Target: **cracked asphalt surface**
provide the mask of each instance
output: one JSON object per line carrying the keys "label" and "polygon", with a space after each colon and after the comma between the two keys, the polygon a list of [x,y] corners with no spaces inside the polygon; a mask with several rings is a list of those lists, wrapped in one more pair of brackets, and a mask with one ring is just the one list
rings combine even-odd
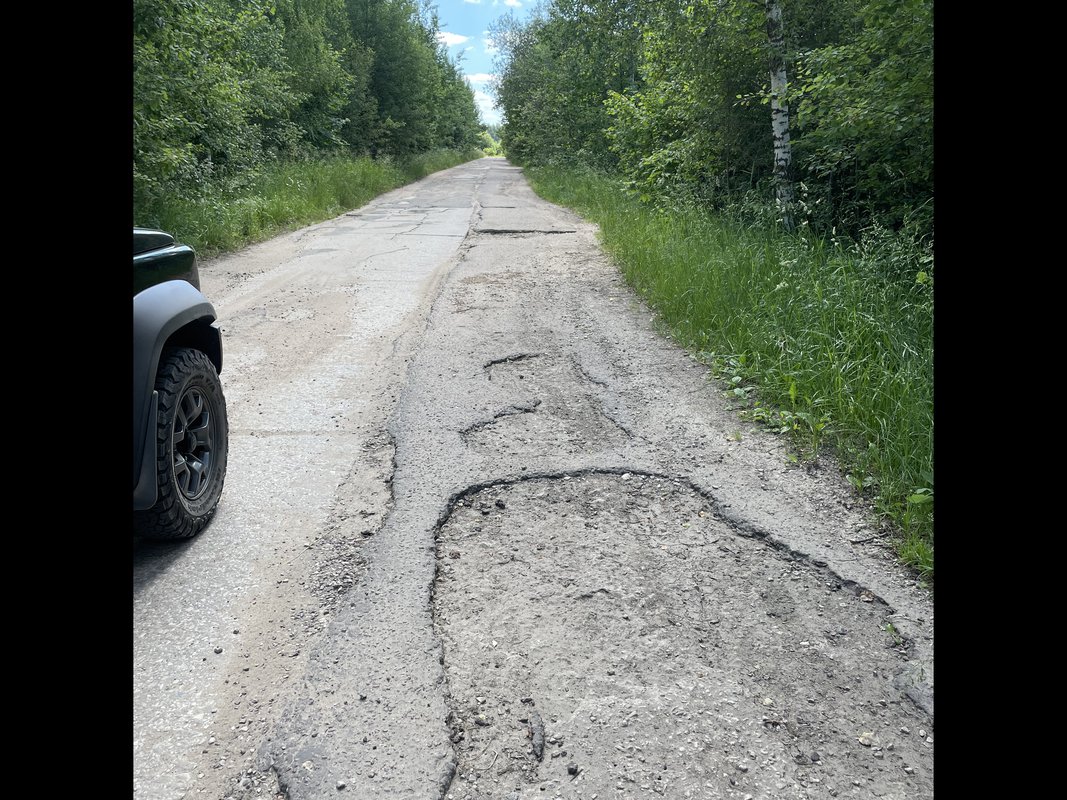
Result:
{"label": "cracked asphalt surface", "polygon": [[830,464],[790,466],[783,440],[740,420],[706,369],[667,339],[597,245],[595,226],[534,196],[517,169],[501,159],[483,159],[431,176],[347,214],[201,266],[203,287],[222,319],[232,453],[218,517],[199,538],[179,545],[134,542],[134,793],[136,798],[672,798],[933,797],[933,611],[929,596],[894,560],[874,523]]}

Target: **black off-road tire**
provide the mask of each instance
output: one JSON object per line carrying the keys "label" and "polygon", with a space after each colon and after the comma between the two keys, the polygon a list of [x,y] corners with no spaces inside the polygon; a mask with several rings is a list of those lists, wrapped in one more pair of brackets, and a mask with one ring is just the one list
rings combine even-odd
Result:
{"label": "black off-road tire", "polygon": [[220,379],[210,359],[201,351],[183,348],[164,351],[156,380],[159,402],[156,444],[157,502],[151,509],[134,513],[134,534],[153,539],[181,539],[193,537],[205,527],[215,513],[223,488],[226,473],[228,449],[228,425],[225,402]]}

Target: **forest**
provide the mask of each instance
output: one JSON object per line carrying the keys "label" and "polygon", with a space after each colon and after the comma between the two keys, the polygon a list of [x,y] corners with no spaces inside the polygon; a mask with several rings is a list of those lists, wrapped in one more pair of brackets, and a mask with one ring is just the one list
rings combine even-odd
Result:
{"label": "forest", "polygon": [[[503,142],[510,158],[527,165],[582,164],[617,171],[640,196],[721,208],[775,178],[770,104],[775,101],[789,110],[790,180],[796,185],[793,216],[824,234],[836,230],[857,234],[874,222],[929,238],[933,232],[933,0],[680,0],[550,0],[525,24],[511,16],[500,21],[494,36],[501,53],[497,93],[507,119]],[[789,81],[781,88],[771,87],[771,63],[776,59],[784,64]],[[767,30],[771,6],[778,8],[777,42]]]}
{"label": "forest", "polygon": [[312,176],[331,184],[352,183],[353,178],[373,184],[369,196],[341,196],[340,204],[367,202],[373,194],[406,179],[479,155],[485,140],[471,88],[436,37],[440,27],[434,6],[412,0],[133,0],[133,203],[136,224],[178,228],[186,239],[206,247],[216,243],[205,228],[219,209],[234,213],[234,198],[257,207],[235,220],[237,237],[292,213],[292,208],[262,208],[257,201],[280,185],[308,177],[293,165],[310,165]]}

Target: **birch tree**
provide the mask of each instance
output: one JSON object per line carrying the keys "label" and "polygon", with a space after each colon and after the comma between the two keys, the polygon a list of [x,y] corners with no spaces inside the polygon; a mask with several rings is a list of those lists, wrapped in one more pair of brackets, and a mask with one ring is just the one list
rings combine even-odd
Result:
{"label": "birch tree", "polygon": [[771,109],[776,197],[782,216],[783,225],[788,231],[793,228],[792,212],[793,200],[793,189],[791,177],[792,163],[789,108],[786,97],[787,87],[787,77],[781,4],[779,0],[764,0],[770,59],[770,101]]}

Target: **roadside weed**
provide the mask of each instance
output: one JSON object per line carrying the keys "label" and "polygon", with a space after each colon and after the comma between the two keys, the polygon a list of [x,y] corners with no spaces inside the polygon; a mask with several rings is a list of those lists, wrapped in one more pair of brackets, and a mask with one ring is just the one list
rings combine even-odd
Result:
{"label": "roadside weed", "polygon": [[887,622],[883,629],[891,638],[894,646],[899,647],[903,645],[904,641],[899,632],[891,622]]}

